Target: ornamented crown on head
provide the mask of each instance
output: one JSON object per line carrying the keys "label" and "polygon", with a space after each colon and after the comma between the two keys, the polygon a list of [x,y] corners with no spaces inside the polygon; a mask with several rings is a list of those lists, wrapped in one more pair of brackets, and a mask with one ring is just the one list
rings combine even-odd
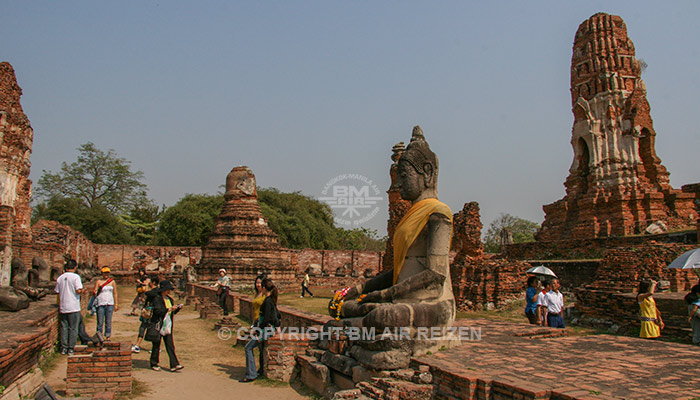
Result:
{"label": "ornamented crown on head", "polygon": [[413,129],[411,140],[399,161],[405,161],[409,163],[422,175],[426,175],[425,167],[428,163],[432,166],[433,174],[437,175],[438,165],[438,160],[436,155],[431,151],[429,146],[419,125],[416,125]]}

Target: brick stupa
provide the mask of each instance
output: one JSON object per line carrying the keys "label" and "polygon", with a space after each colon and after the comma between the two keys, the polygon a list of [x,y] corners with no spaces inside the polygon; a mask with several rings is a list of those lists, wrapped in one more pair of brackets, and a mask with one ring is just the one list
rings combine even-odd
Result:
{"label": "brick stupa", "polygon": [[207,244],[202,248],[202,260],[197,272],[199,280],[213,280],[218,278],[218,269],[225,268],[234,283],[252,283],[259,273],[264,273],[277,282],[286,282],[294,280],[294,271],[284,254],[275,234],[269,227],[262,213],[258,202],[255,176],[247,166],[237,166],[227,175],[226,182],[225,203],[215,222],[215,226]]}
{"label": "brick stupa", "polygon": [[31,250],[32,240],[30,224],[31,210],[30,204],[31,190],[31,182],[28,177],[30,172],[30,158],[33,140],[33,131],[28,118],[24,113],[20,103],[22,91],[17,82],[13,67],[7,62],[0,62],[0,286],[10,285],[11,263],[12,258],[19,258],[27,265],[31,265]]}
{"label": "brick stupa", "polygon": [[646,89],[641,77],[641,64],[635,57],[634,45],[627,35],[625,23],[620,17],[598,13],[582,23],[576,32],[571,66],[571,91],[574,120],[571,143],[574,151],[574,160],[565,183],[566,195],[562,200],[543,206],[546,216],[537,240],[572,239],[630,235],[643,232],[652,222],[662,221],[670,228],[683,228],[695,224],[696,213],[692,203],[693,194],[671,188],[668,172],[655,152],[655,132],[646,95]]}

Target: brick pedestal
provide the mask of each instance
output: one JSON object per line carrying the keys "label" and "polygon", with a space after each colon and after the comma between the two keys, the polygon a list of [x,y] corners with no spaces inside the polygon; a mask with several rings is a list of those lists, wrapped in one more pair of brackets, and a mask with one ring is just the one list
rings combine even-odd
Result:
{"label": "brick pedestal", "polygon": [[130,393],[132,388],[132,365],[131,344],[127,342],[120,343],[106,343],[102,349],[90,346],[76,346],[74,355],[68,357],[67,367],[66,392],[68,396],[92,394],[103,392]]}
{"label": "brick pedestal", "polygon": [[297,355],[304,355],[310,344],[309,338],[298,335],[279,334],[270,338],[265,344],[263,354],[265,376],[269,379],[290,382],[292,375],[297,363],[296,359]]}

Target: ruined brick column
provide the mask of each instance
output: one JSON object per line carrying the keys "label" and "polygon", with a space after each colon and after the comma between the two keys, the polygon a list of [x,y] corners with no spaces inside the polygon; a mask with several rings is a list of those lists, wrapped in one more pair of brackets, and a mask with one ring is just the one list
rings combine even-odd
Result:
{"label": "ruined brick column", "polygon": [[393,162],[390,168],[390,174],[391,184],[388,191],[389,207],[389,218],[387,222],[387,232],[388,236],[386,245],[386,249],[382,261],[382,271],[393,269],[393,236],[398,224],[411,206],[411,202],[402,199],[397,184],[397,174],[398,162],[404,151],[405,147],[402,141],[393,146],[391,158]]}
{"label": "ruined brick column", "polygon": [[571,66],[571,94],[574,119],[571,142],[575,155],[565,183],[566,195],[562,200],[543,206],[546,216],[537,240],[548,240],[621,236],[643,232],[650,223],[661,220],[670,228],[690,227],[698,216],[692,204],[692,195],[670,187],[668,172],[655,152],[656,133],[653,127],[645,85],[641,78],[642,67],[635,57],[634,45],[627,35],[625,23],[620,17],[598,12],[580,25],[575,36]]}
{"label": "ruined brick column", "polygon": [[463,259],[465,257],[477,258],[483,256],[483,244],[481,240],[481,232],[483,225],[480,219],[480,210],[478,202],[469,202],[464,205],[463,209],[458,213],[454,214],[453,226],[453,230],[455,249],[457,253],[455,260]]}
{"label": "ruined brick column", "polygon": [[28,178],[30,170],[30,157],[33,139],[33,131],[29,121],[22,109],[20,102],[22,91],[17,82],[13,67],[7,62],[1,62],[0,67],[0,205],[3,209],[0,218],[0,232],[2,232],[2,243],[0,243],[0,286],[6,286],[10,284],[11,261],[13,257],[20,257],[26,265],[31,265],[31,232],[30,225],[31,209],[29,205],[31,190],[31,182]]}
{"label": "ruined brick column", "polygon": [[278,242],[276,234],[270,229],[258,203],[255,177],[248,167],[240,166],[235,168],[227,175],[226,182],[225,203],[220,214],[216,219],[214,228],[208,242],[202,249],[202,260],[196,271],[200,280],[213,280],[219,277],[218,271],[221,268],[225,268],[234,282],[251,283],[259,273],[265,273],[276,282],[292,282],[295,277],[293,268]]}

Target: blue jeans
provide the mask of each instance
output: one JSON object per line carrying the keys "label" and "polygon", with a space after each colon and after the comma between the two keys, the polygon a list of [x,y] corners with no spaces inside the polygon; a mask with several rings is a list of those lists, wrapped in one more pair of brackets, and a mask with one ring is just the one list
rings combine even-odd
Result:
{"label": "blue jeans", "polygon": [[250,379],[254,379],[258,377],[256,366],[255,359],[253,351],[254,348],[259,346],[261,341],[256,337],[251,337],[251,338],[245,347],[246,363],[246,371],[245,378]]}
{"label": "blue jeans", "polygon": [[[114,309],[114,305],[103,305],[97,307],[97,327],[96,331],[101,334],[104,333],[105,338],[109,338],[111,336],[111,332],[112,318]],[[104,331],[102,330],[104,325]]]}
{"label": "blue jeans", "polygon": [[74,348],[77,342],[78,334],[78,329],[81,318],[80,312],[75,312],[71,313],[59,313],[60,329],[60,343],[62,351],[73,351]]}

